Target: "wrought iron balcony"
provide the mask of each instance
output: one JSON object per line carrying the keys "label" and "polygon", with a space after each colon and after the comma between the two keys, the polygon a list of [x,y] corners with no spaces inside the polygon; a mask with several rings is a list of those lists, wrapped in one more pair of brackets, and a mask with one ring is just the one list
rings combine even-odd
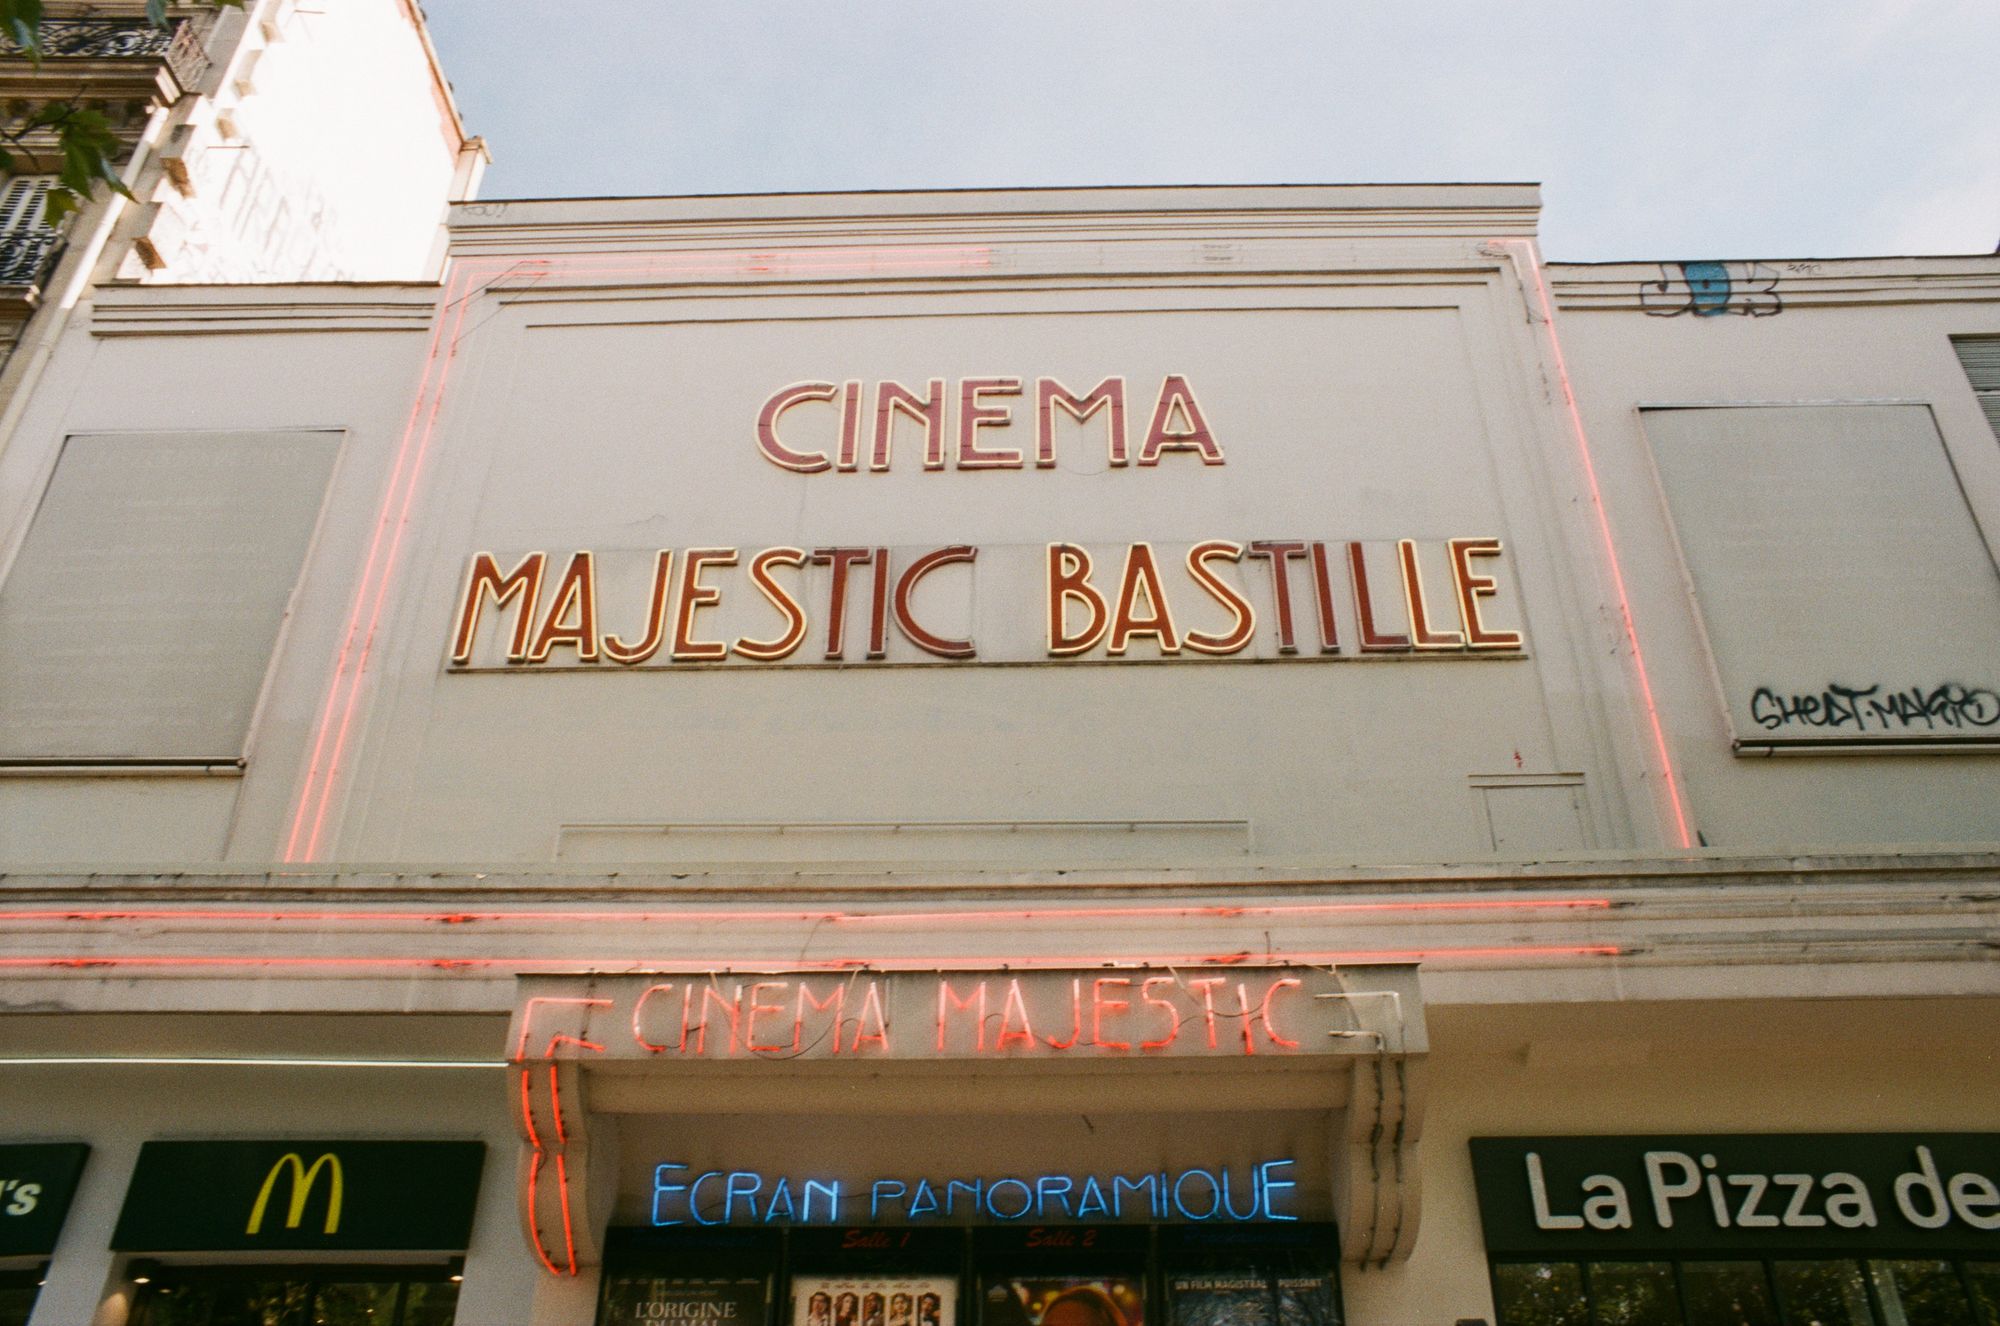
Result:
{"label": "wrought iron balcony", "polygon": [[[209,64],[203,46],[201,26],[189,19],[159,29],[142,20],[106,19],[50,19],[41,24],[42,57],[54,61],[77,59],[124,60],[162,60],[182,90],[190,90],[197,85]],[[0,37],[0,55],[23,55],[23,48],[6,37]]]}
{"label": "wrought iron balcony", "polygon": [[0,287],[39,287],[53,266],[62,244],[62,235],[46,229],[0,231]]}

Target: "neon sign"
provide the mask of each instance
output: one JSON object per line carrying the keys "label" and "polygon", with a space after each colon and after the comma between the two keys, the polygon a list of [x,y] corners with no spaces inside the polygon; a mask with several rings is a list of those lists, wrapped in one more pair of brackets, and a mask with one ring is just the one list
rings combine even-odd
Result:
{"label": "neon sign", "polygon": [[650,1217],[654,1225],[796,1224],[801,1225],[1088,1221],[1283,1222],[1300,1218],[1286,1210],[1297,1183],[1284,1175],[1296,1164],[1290,1157],[1262,1161],[1233,1173],[1227,1165],[1131,1174],[1063,1173],[991,1177],[880,1177],[861,1182],[809,1179],[745,1169],[697,1169],[677,1160],[656,1165]]}
{"label": "neon sign", "polygon": [[815,1058],[910,1059],[991,1059],[1293,1056],[1353,1052],[1368,1034],[1357,1032],[1356,991],[1387,979],[1379,974],[1337,976],[1322,968],[1274,967],[1052,970],[955,973],[691,973],[540,980],[517,1010],[511,1040],[514,1059],[635,1059],[659,1062]]}

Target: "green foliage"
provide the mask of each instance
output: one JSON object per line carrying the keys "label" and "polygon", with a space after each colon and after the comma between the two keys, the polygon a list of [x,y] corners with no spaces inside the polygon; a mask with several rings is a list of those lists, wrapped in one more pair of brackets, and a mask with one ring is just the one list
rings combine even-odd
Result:
{"label": "green foliage", "polygon": [[[56,182],[47,193],[45,217],[51,226],[87,203],[100,184],[129,199],[133,196],[118,177],[117,164],[122,147],[104,113],[82,106],[80,99],[52,101],[33,108],[15,130],[0,135],[17,150],[0,149],[0,172],[14,174],[22,141],[28,134],[45,129],[55,133],[62,161]],[[38,66],[43,58],[42,27],[45,18],[43,0],[0,0],[0,30]],[[168,25],[168,0],[147,0],[147,20],[162,30]],[[212,3],[241,8],[245,0],[208,0]]]}

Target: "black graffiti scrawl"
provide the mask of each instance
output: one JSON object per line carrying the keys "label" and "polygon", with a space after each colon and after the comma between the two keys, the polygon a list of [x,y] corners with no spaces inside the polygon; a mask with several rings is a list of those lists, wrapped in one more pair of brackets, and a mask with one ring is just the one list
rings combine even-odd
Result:
{"label": "black graffiti scrawl", "polygon": [[1753,317],[1775,316],[1784,308],[1777,288],[1781,279],[1778,270],[1761,263],[1733,263],[1698,261],[1660,265],[1660,281],[1639,283],[1639,303],[1648,315],[1666,317],[1691,314],[1697,317],[1712,317],[1730,314]]}
{"label": "black graffiti scrawl", "polygon": [[1783,692],[1771,687],[1759,687],[1751,697],[1751,716],[1762,728],[1771,731],[1795,727],[1855,734],[1972,733],[2000,727],[2000,696],[1990,689],[1953,683],[1886,691],[1880,682],[1862,688],[1832,682],[1814,692]]}

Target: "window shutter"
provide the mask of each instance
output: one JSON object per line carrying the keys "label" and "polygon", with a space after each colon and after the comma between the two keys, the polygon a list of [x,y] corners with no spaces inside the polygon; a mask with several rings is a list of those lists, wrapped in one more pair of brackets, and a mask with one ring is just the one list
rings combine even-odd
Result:
{"label": "window shutter", "polygon": [[1953,345],[1996,439],[2000,441],[2000,337],[1954,337]]}

